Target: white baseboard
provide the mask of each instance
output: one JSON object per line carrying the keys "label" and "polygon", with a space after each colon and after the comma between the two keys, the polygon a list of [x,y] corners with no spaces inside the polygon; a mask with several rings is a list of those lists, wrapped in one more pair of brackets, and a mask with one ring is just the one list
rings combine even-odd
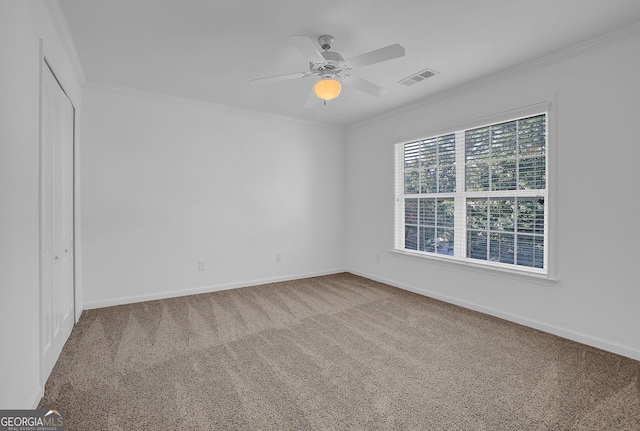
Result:
{"label": "white baseboard", "polygon": [[225,284],[206,286],[182,290],[162,292],[143,295],[116,298],[107,300],[88,302],[83,305],[83,310],[100,308],[154,300],[171,298],[183,296],[227,290],[232,289],[266,284],[271,283],[335,274],[348,271],[344,268],[329,270],[269,278],[249,280],[245,281]]}
{"label": "white baseboard", "polygon": [[28,409],[36,409],[41,399],[43,398],[44,394],[44,387],[43,387],[39,385],[35,388],[34,392],[27,403],[25,408]]}
{"label": "white baseboard", "polygon": [[466,308],[526,326],[564,338],[634,359],[640,361],[640,350],[632,347],[623,345],[576,331],[556,326],[532,319],[462,300],[425,289],[400,283],[395,281],[354,270],[348,269],[350,273],[384,283],[395,287]]}
{"label": "white baseboard", "polygon": [[[225,284],[207,286],[175,291],[162,292],[144,295],[117,298],[101,301],[97,301],[85,303],[83,309],[92,309],[162,299],[219,291],[265,284],[347,272],[387,284],[395,287],[439,300],[536,329],[574,341],[624,356],[640,361],[640,350],[635,348],[569,329],[495,309],[428,290],[409,285],[348,268],[340,268],[331,270],[261,279],[257,279]],[[43,395],[39,395],[35,405]]]}

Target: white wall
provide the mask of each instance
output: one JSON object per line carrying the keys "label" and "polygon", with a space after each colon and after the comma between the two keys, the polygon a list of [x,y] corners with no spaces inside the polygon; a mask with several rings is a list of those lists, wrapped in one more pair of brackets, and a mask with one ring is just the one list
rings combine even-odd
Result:
{"label": "white wall", "polygon": [[44,53],[53,64],[54,70],[80,113],[80,87],[71,63],[44,1],[0,1],[0,138],[0,347],[0,409],[35,407],[43,392],[40,386],[39,337],[39,165],[40,69],[41,59],[40,40],[43,40]]}
{"label": "white wall", "polygon": [[[345,161],[344,130],[180,99],[95,86],[87,87],[84,96],[82,177],[83,273],[85,308],[206,291],[344,270],[346,241],[345,228]],[[198,271],[197,260],[205,260],[205,271]],[[276,254],[281,254],[281,262],[276,262]]]}
{"label": "white wall", "polygon": [[[567,57],[544,62],[445,94],[419,105],[350,127],[347,140],[348,203],[347,236],[347,266],[354,272],[522,323],[599,347],[640,359],[640,287],[635,270],[640,257],[640,230],[638,222],[638,162],[640,158],[638,123],[640,116],[640,86],[637,79],[640,66],[640,29],[620,32],[621,39],[612,37],[583,49],[565,53]],[[555,96],[554,110],[556,129],[552,131],[556,147],[556,219],[557,284],[547,286],[466,269],[429,260],[408,258],[389,252],[393,247],[393,144],[447,124],[503,110],[548,95]]]}
{"label": "white wall", "polygon": [[[38,209],[40,41],[82,118],[81,194],[75,198],[82,209],[82,253],[77,254],[87,306],[96,306],[338,271],[346,267],[356,272],[640,359],[640,289],[632,271],[640,255],[640,230],[637,223],[637,161],[640,157],[636,128],[640,95],[636,72],[640,67],[640,34],[635,34],[562,60],[485,82],[405,110],[351,127],[346,135],[343,130],[275,118],[208,105],[95,88],[87,89],[81,110],[79,79],[43,1],[0,1],[0,299],[0,409],[34,407],[43,393],[39,383],[39,230]],[[388,252],[393,246],[393,144],[401,139],[442,125],[555,93],[557,189],[557,282],[551,287],[470,271],[453,266],[403,258]],[[205,260],[206,271],[197,271],[197,260]]]}

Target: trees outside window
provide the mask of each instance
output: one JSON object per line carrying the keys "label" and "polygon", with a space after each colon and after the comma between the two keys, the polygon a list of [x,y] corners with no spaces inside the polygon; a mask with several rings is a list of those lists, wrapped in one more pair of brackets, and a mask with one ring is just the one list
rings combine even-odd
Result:
{"label": "trees outside window", "polygon": [[504,267],[522,268],[545,273],[547,257],[547,156],[547,112],[535,115],[449,133],[396,145],[396,249],[426,255],[441,255],[456,260],[466,260]]}

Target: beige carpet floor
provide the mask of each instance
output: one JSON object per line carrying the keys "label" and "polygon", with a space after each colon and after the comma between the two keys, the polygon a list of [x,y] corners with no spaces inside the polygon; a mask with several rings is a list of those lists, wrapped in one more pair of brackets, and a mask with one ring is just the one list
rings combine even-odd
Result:
{"label": "beige carpet floor", "polygon": [[346,273],[205,294],[84,311],[48,381],[40,407],[65,410],[67,431],[118,430],[640,430],[640,362]]}

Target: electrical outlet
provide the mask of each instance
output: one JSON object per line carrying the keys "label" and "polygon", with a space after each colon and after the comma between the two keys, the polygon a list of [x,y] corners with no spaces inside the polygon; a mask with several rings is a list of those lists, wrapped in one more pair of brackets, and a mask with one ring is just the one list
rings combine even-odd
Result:
{"label": "electrical outlet", "polygon": [[277,263],[281,262],[281,258],[282,258],[281,254],[276,254],[276,262],[279,262]]}
{"label": "electrical outlet", "polygon": [[198,260],[197,266],[199,271],[204,271],[205,269],[205,261],[203,260]]}
{"label": "electrical outlet", "polygon": [[378,253],[376,253],[375,257],[375,261],[378,262],[380,262],[380,254]]}

